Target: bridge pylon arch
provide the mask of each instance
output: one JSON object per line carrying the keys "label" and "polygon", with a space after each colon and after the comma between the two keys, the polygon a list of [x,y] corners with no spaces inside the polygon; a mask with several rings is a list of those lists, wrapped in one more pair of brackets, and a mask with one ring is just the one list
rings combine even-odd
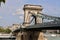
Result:
{"label": "bridge pylon arch", "polygon": [[[41,13],[43,8],[42,7],[41,5],[33,5],[28,4],[24,5],[24,9],[23,7],[24,13],[24,26],[29,26],[30,24],[31,15],[34,14],[38,14],[38,12]],[[42,18],[36,17],[35,23],[42,23]]]}

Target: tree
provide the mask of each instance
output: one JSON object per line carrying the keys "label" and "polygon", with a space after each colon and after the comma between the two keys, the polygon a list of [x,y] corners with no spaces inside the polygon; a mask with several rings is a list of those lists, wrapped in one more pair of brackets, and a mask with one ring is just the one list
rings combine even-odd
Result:
{"label": "tree", "polygon": [[0,2],[6,3],[5,2],[5,0],[0,0]]}
{"label": "tree", "polygon": [[6,29],[5,29],[4,33],[10,33],[12,31],[8,28]]}
{"label": "tree", "polygon": [[12,31],[8,28],[4,29],[3,27],[0,27],[0,33],[10,33]]}
{"label": "tree", "polygon": [[0,0],[0,6],[2,1],[4,4],[6,0]]}
{"label": "tree", "polygon": [[5,29],[4,31],[4,28],[0,27],[0,33],[4,33]]}

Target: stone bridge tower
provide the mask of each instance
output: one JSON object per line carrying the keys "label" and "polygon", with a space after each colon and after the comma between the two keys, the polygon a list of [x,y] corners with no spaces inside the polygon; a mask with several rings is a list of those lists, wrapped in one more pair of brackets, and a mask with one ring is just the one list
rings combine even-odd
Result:
{"label": "stone bridge tower", "polygon": [[[30,21],[32,14],[36,14],[41,13],[43,8],[42,7],[41,5],[33,5],[28,4],[24,5],[24,9],[23,7],[24,13],[24,25],[23,23],[24,27],[26,27],[30,25]],[[36,31],[32,32],[34,31],[27,31],[25,32],[20,32],[16,33],[16,40],[44,40],[42,39],[43,37],[43,33],[39,31],[38,32]],[[34,18],[36,19],[35,22],[38,23],[42,23],[42,18],[36,17]]]}
{"label": "stone bridge tower", "polygon": [[[42,7],[41,5],[33,5],[28,4],[24,5],[24,9],[23,7],[24,13],[24,26],[29,26],[30,22],[30,21],[32,14],[36,14],[41,13],[43,8]],[[36,17],[36,21],[34,22],[38,23],[42,23],[42,18]]]}

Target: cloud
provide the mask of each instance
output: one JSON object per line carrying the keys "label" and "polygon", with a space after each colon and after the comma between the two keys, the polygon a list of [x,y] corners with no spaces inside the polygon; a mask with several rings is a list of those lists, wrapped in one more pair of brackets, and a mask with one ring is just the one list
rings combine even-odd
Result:
{"label": "cloud", "polygon": [[16,14],[20,15],[18,14],[25,14],[23,13],[24,11],[19,8],[18,10],[17,8]]}
{"label": "cloud", "polygon": [[12,13],[12,15],[17,15],[14,13]]}
{"label": "cloud", "polygon": [[0,16],[0,20],[1,19],[4,17]]}
{"label": "cloud", "polygon": [[24,17],[23,16],[19,16],[19,19],[23,20]]}
{"label": "cloud", "polygon": [[12,15],[24,15],[24,11],[20,8],[18,8],[15,13],[12,13]]}

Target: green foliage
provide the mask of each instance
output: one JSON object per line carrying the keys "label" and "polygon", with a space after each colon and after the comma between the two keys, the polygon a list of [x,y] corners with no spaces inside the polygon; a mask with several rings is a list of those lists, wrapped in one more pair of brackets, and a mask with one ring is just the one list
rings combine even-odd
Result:
{"label": "green foliage", "polygon": [[11,30],[7,28],[7,29],[4,30],[5,33],[10,33],[11,31]]}
{"label": "green foliage", "polygon": [[0,32],[4,32],[4,29],[0,27]]}
{"label": "green foliage", "polygon": [[6,0],[0,0],[0,2],[6,3],[5,2]]}
{"label": "green foliage", "polygon": [[0,27],[0,33],[10,33],[12,31],[8,28],[4,29],[5,28]]}
{"label": "green foliage", "polygon": [[5,3],[6,0],[0,0],[0,5],[1,7],[1,2]]}

